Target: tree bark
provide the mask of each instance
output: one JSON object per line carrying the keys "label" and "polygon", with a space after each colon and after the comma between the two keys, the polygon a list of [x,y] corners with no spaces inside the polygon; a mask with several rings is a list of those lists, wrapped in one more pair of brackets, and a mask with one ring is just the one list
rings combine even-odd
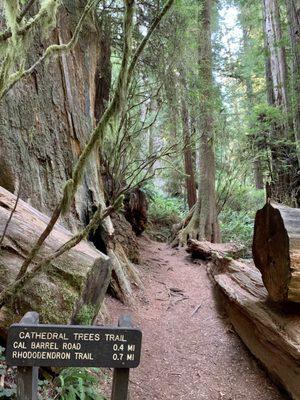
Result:
{"label": "tree bark", "polygon": [[222,243],[222,244],[203,241],[202,242],[192,239],[188,241],[188,245],[186,251],[191,254],[193,258],[205,260],[210,260],[222,258],[231,258],[235,259],[239,258],[243,255],[245,250],[245,246],[232,243]]}
{"label": "tree bark", "polygon": [[193,207],[197,200],[196,185],[195,180],[194,165],[192,153],[191,130],[190,123],[190,119],[188,107],[185,98],[187,94],[186,80],[184,75],[184,71],[185,70],[181,69],[180,76],[181,92],[180,90],[181,112],[182,128],[183,132],[184,152],[184,162],[186,179],[185,180],[186,184],[187,202],[190,210]]}
{"label": "tree bark", "polygon": [[[254,159],[253,160],[253,164],[254,180],[256,189],[264,189],[264,179],[262,167],[262,162],[260,152],[256,143],[256,137],[254,137],[253,144],[254,153],[253,155]],[[252,79],[250,75],[245,77],[246,95],[248,106],[248,115],[250,115],[253,110],[254,104],[254,97]],[[250,46],[249,40],[249,36],[247,30],[243,24],[242,20],[243,40],[243,46],[246,52]]]}
{"label": "tree bark", "polygon": [[199,69],[200,95],[199,107],[201,118],[201,122],[198,142],[200,146],[199,157],[200,155],[200,164],[198,197],[194,213],[188,225],[179,234],[179,241],[182,245],[187,243],[188,239],[207,240],[211,242],[219,242],[221,238],[217,216],[216,203],[215,176],[214,132],[214,95],[213,97],[214,88],[212,70],[212,55],[211,32],[211,10],[212,4],[211,0],[204,0],[203,5],[200,6],[199,19]]}
{"label": "tree bark", "polygon": [[252,264],[239,261],[227,261],[223,259],[216,264],[210,263],[209,270],[220,292],[219,301],[226,310],[235,330],[252,353],[265,367],[274,380],[286,389],[294,400],[298,400],[300,396],[300,384],[299,380],[300,368],[300,338],[299,329],[300,319],[299,312],[292,308],[284,308],[279,305],[270,303],[267,292],[264,287],[260,274]]}
{"label": "tree bark", "polygon": [[253,243],[253,256],[256,267],[261,271],[263,281],[271,299],[277,302],[291,302],[300,303],[300,210],[272,203],[266,205],[256,213]]}
{"label": "tree bark", "polygon": [[[87,28],[83,30],[76,47],[71,52],[38,67],[35,73],[25,81],[19,82],[4,98],[0,107],[1,132],[0,143],[0,183],[11,192],[16,192],[22,175],[21,198],[46,214],[50,214],[60,201],[64,184],[70,177],[73,165],[86,143],[94,124],[94,113],[96,93],[95,77],[99,52],[99,34],[91,16],[86,22]],[[103,202],[103,194],[99,185],[99,163],[96,152],[88,165],[81,187],[76,194],[71,213],[62,220],[64,224],[74,230],[79,226],[86,224],[87,217],[92,211],[93,206]],[[52,43],[64,43],[69,40],[87,0],[66,1],[60,9],[58,20],[58,29],[53,32],[50,39]],[[32,61],[38,58],[40,52],[46,45],[37,33],[34,40],[34,52],[28,56]]]}
{"label": "tree bark", "polygon": [[[267,73],[267,79],[271,78],[272,86],[272,94],[268,88],[268,96],[269,104],[278,108],[282,113],[284,121],[274,123],[271,128],[272,140],[270,146],[272,161],[272,198],[277,201],[284,203],[291,203],[294,196],[292,189],[292,184],[298,165],[295,159],[296,149],[294,142],[293,131],[293,125],[291,119],[292,111],[288,91],[288,78],[286,57],[281,26],[279,7],[277,0],[263,0],[264,20],[264,27],[266,47],[269,54],[266,63]],[[267,82],[267,88],[270,83]]]}
{"label": "tree bark", "polygon": [[290,110],[287,88],[287,67],[286,62],[285,49],[282,43],[283,38],[282,33],[280,19],[279,8],[277,0],[264,0],[265,18],[265,26],[266,40],[269,52],[271,67],[271,72],[273,87],[274,103],[286,113]]}
{"label": "tree bark", "polygon": [[[172,67],[169,67],[165,72],[164,70],[165,75],[164,80],[164,86],[167,100],[168,110],[170,117],[170,130],[171,134],[170,141],[175,144],[177,148],[180,146],[177,145],[180,137],[178,127],[180,123],[179,114],[180,116],[180,104],[178,101],[179,93],[179,89],[177,83],[178,80],[174,71]],[[183,180],[181,175],[175,167],[170,172],[170,177],[167,189],[171,196],[175,196],[182,195]]]}
{"label": "tree bark", "polygon": [[110,17],[104,9],[99,25],[99,29],[100,33],[99,38],[100,52],[96,72],[95,80],[96,90],[95,107],[94,112],[96,124],[100,119],[103,114],[106,108],[109,101],[112,76],[111,51],[111,22]]}
{"label": "tree bark", "polygon": [[292,76],[294,97],[293,112],[294,124],[295,138],[297,145],[297,149],[298,161],[300,165],[300,0],[286,0],[286,4],[289,26],[290,36],[292,48],[292,61],[293,71]]}
{"label": "tree bark", "polygon": [[219,242],[221,238],[219,226],[217,218],[215,182],[215,164],[214,141],[214,119],[213,115],[214,111],[214,100],[213,95],[214,88],[212,70],[212,55],[211,32],[211,14],[212,0],[205,0],[203,6],[200,16],[202,23],[202,28],[200,28],[199,47],[199,73],[201,81],[200,100],[201,125],[199,142],[200,144],[200,166],[199,189],[199,238],[208,240],[212,242]]}

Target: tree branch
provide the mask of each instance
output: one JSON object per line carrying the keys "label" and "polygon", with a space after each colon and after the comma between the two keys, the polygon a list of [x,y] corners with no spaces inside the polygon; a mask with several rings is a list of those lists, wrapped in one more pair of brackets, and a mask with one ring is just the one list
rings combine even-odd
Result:
{"label": "tree branch", "polygon": [[12,218],[15,212],[20,198],[21,190],[21,182],[20,180],[17,196],[13,209],[12,209],[9,217],[5,225],[0,241],[0,248],[3,241],[4,239],[9,225]]}
{"label": "tree branch", "polygon": [[130,65],[128,74],[129,76],[128,84],[130,84],[135,67],[138,60],[140,56],[147,44],[152,34],[155,30],[164,16],[172,6],[174,2],[174,0],[168,0],[167,2],[161,11],[154,20],[151,25],[146,35],[143,39],[138,47],[135,52]]}
{"label": "tree branch", "polygon": [[[41,21],[41,19],[45,17],[48,13],[46,9],[45,8],[41,8],[37,14],[31,19],[21,28],[17,30],[16,35],[21,36],[25,34]],[[29,10],[36,0],[30,0],[24,7],[20,14],[16,19],[17,23],[20,23]],[[5,41],[12,37],[12,33],[10,29],[8,29],[1,33],[0,34],[0,43]]]}

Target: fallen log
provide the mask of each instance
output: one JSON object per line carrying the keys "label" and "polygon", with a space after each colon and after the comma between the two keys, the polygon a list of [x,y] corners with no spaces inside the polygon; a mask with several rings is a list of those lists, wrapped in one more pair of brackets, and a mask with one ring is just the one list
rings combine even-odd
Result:
{"label": "fallen log", "polygon": [[245,248],[243,245],[239,245],[235,243],[213,243],[206,241],[200,241],[195,240],[191,239],[188,242],[186,251],[191,254],[193,258],[198,258],[204,260],[210,260],[214,258],[232,258],[234,259],[239,258],[244,254]]}
{"label": "fallen log", "polygon": [[[8,325],[18,321],[27,311],[32,310],[40,314],[41,323],[49,323],[66,324],[72,321],[87,323],[88,319],[91,323],[98,313],[109,283],[111,274],[111,264],[109,258],[96,249],[91,243],[83,241],[56,259],[45,269],[40,271],[30,280],[26,282],[18,292],[13,293],[12,300],[0,309],[0,336],[5,337]],[[0,292],[15,280],[22,264],[32,246],[48,223],[49,218],[20,199],[13,214],[0,247]],[[58,223],[45,242],[35,260],[36,264],[55,251],[72,237],[72,233]],[[16,203],[16,197],[0,186],[0,237],[2,236],[7,222]]]}
{"label": "fallen log", "polygon": [[300,314],[299,310],[288,309],[282,305],[270,301],[259,272],[252,263],[248,263],[232,260],[228,263],[224,263],[224,260],[220,260],[217,264],[209,263],[209,270],[222,294],[222,302],[237,333],[252,353],[266,368],[273,379],[288,391],[294,400],[300,400]]}
{"label": "fallen log", "polygon": [[255,225],[252,251],[255,264],[262,274],[262,279],[271,299],[277,302],[300,302],[300,209],[296,209],[273,203],[265,205],[262,209],[257,212],[255,220]]}

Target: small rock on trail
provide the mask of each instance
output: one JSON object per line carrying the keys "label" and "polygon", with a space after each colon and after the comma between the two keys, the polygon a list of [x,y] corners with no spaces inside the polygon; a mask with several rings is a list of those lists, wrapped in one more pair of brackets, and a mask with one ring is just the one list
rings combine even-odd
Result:
{"label": "small rock on trail", "polygon": [[207,275],[204,265],[194,264],[187,259],[187,255],[183,249],[176,251],[165,244],[158,243],[141,238],[141,258],[143,265],[139,268],[144,286],[144,290],[137,290],[135,304],[130,308],[111,298],[106,303],[113,324],[122,313],[131,313],[135,325],[141,328],[143,332],[142,360],[140,367],[132,371],[130,377],[130,400],[265,400],[280,400],[287,399],[270,380],[237,336],[222,310],[217,310],[214,289]]}

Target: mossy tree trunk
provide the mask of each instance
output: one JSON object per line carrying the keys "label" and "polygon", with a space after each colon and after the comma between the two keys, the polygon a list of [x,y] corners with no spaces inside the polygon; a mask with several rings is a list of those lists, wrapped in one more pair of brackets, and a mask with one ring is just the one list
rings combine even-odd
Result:
{"label": "mossy tree trunk", "polygon": [[[95,77],[99,52],[99,44],[100,36],[94,21],[91,16],[85,23],[86,25],[74,50],[39,67],[33,75],[15,86],[5,97],[0,105],[0,121],[1,125],[0,146],[0,185],[12,192],[16,192],[21,180],[21,198],[48,215],[52,212],[60,200],[64,183],[69,179],[74,163],[86,143],[94,123],[94,108],[96,88]],[[63,223],[74,230],[80,225],[85,225],[87,218],[94,204],[101,202],[103,198],[99,184],[99,164],[96,154],[89,164],[81,186],[76,195],[72,207],[71,213],[64,217]],[[50,42],[63,43],[69,41],[87,0],[66,1],[60,9],[57,28],[51,36]],[[35,52],[29,55],[30,60],[36,59],[47,44],[41,40],[41,34],[35,37]]]}
{"label": "mossy tree trunk", "polygon": [[[108,101],[110,83],[107,78],[110,73],[110,48],[106,45],[105,34],[109,38],[107,26],[100,25],[95,15],[88,18],[77,45],[71,52],[53,60],[46,65],[40,65],[32,76],[18,83],[5,97],[0,105],[1,134],[0,139],[0,185],[15,194],[20,186],[20,198],[49,216],[61,200],[64,184],[71,177],[73,166],[86,145],[99,118],[99,104],[104,110]],[[87,164],[83,178],[77,190],[69,212],[59,221],[74,232],[89,222],[97,207],[105,208],[104,190],[101,173],[99,150],[95,149]],[[57,28],[48,40],[52,43],[65,43],[70,39],[86,4],[86,0],[65,0],[58,16]],[[97,232],[106,232],[97,238],[93,237],[95,245],[102,251],[110,253],[106,241],[113,237],[114,229],[111,220],[108,216],[102,223],[102,227]],[[36,35],[34,43],[35,53],[29,55],[29,62],[35,60],[46,46],[41,35]],[[117,267],[116,276],[126,280],[126,276],[121,269],[127,267],[125,256],[119,264],[117,255],[112,261]],[[119,283],[117,278],[117,287],[125,288],[126,292],[122,299],[126,300],[131,293],[129,281]],[[138,280],[135,273],[131,271],[132,276]]]}

